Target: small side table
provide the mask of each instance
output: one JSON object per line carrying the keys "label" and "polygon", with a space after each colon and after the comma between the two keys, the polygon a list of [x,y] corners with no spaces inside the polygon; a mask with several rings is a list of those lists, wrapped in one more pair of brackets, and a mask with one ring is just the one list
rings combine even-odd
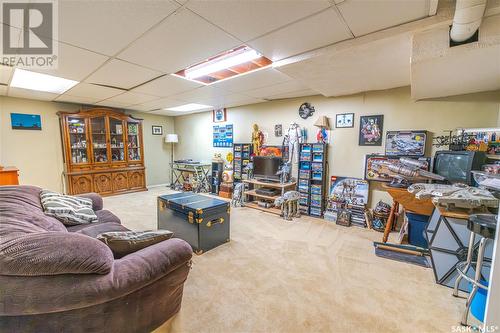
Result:
{"label": "small side table", "polygon": [[19,169],[13,166],[3,167],[0,166],[0,186],[3,185],[19,185],[18,174]]}

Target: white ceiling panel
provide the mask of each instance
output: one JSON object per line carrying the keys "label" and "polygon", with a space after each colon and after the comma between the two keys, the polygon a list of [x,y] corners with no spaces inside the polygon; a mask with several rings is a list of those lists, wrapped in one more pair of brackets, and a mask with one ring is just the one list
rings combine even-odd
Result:
{"label": "white ceiling panel", "polygon": [[293,98],[311,96],[318,95],[318,93],[311,89],[303,89],[303,90],[281,93],[273,95],[267,97],[266,100],[272,100],[289,98]]}
{"label": "white ceiling panel", "polygon": [[163,98],[152,101],[138,104],[130,106],[130,108],[132,108],[143,111],[148,111],[170,107],[181,106],[179,105],[187,104],[188,102],[176,99],[170,98]]}
{"label": "white ceiling panel", "polygon": [[177,2],[168,0],[156,1],[137,1],[133,0],[115,1],[63,0],[59,0],[59,40],[107,55],[114,55],[154,25],[170,14],[180,6]]}
{"label": "white ceiling panel", "polygon": [[260,98],[264,99],[275,95],[288,93],[300,91],[307,89],[303,84],[300,84],[298,80],[285,81],[286,82],[261,88],[250,90],[244,92],[245,94],[256,98]]}
{"label": "white ceiling panel", "polygon": [[188,2],[187,7],[243,41],[247,41],[322,10],[329,7],[332,4],[326,0],[305,1],[303,0],[271,1],[216,1],[192,0]]}
{"label": "white ceiling panel", "polygon": [[7,91],[8,87],[4,85],[0,85],[0,94],[1,96],[5,96],[7,95]]}
{"label": "white ceiling panel", "polygon": [[172,96],[177,99],[178,99],[192,103],[205,104],[209,104],[225,95],[232,94],[232,92],[229,92],[220,88],[215,85],[205,86],[195,89],[179,94]]}
{"label": "white ceiling panel", "polygon": [[346,95],[366,91],[387,89],[410,85],[410,70],[411,38],[410,34],[402,34],[396,36],[357,46],[343,51],[326,53],[320,56],[279,67],[279,70],[289,75],[310,88],[326,96],[335,96]]}
{"label": "white ceiling panel", "polygon": [[351,30],[355,36],[361,36],[376,31],[426,17],[429,13],[429,8],[430,4],[429,0],[423,0],[419,1],[413,0],[409,1],[393,0],[380,0],[376,1],[356,0],[347,0],[337,5],[337,7]]}
{"label": "white ceiling panel", "polygon": [[100,106],[104,106],[116,108],[125,108],[129,105],[127,103],[123,103],[110,101],[109,100],[105,100],[95,103],[95,104]]}
{"label": "white ceiling panel", "polygon": [[67,91],[64,95],[92,98],[98,100],[103,100],[120,94],[125,91],[122,90],[90,84],[84,83],[79,83],[74,87]]}
{"label": "white ceiling panel", "polygon": [[8,96],[13,97],[31,99],[37,100],[50,101],[54,99],[59,95],[51,93],[29,90],[20,88],[16,88],[10,87],[8,90]]}
{"label": "white ceiling panel", "polygon": [[142,103],[159,99],[159,98],[154,96],[142,94],[131,92],[125,92],[125,93],[112,97],[105,101],[122,103],[124,104],[129,105],[139,104]]}
{"label": "white ceiling panel", "polygon": [[94,104],[100,100],[100,99],[93,98],[89,98],[74,96],[64,95],[60,95],[54,100],[58,102],[63,102],[81,104]]}
{"label": "white ceiling panel", "polygon": [[58,43],[58,61],[56,69],[35,69],[35,71],[68,79],[79,81],[81,81],[105,62],[109,59],[109,57],[66,44],[62,43]]}
{"label": "white ceiling panel", "polygon": [[14,70],[13,67],[0,65],[0,84],[8,84],[12,76]]}
{"label": "white ceiling panel", "polygon": [[185,9],[181,9],[172,15],[158,26],[153,29],[133,43],[131,46],[118,55],[119,58],[154,69],[163,71],[167,73],[174,73],[196,63],[218,54],[233,47],[237,46],[241,43],[220,29],[209,23],[190,11]]}
{"label": "white ceiling panel", "polygon": [[295,55],[353,37],[335,9],[331,8],[326,10],[298,22],[285,27],[247,43],[249,45],[260,52],[267,57],[274,61],[280,60]]}
{"label": "white ceiling panel", "polygon": [[221,89],[234,92],[242,92],[246,91],[276,84],[284,82],[291,80],[290,77],[272,68],[269,67],[264,69],[253,72],[233,78],[223,81],[212,84],[212,86]]}
{"label": "white ceiling panel", "polygon": [[175,76],[170,75],[166,75],[138,87],[131,90],[133,92],[148,94],[155,96],[161,97],[165,97],[184,92],[202,86],[202,84],[197,83],[180,78]]}
{"label": "white ceiling panel", "polygon": [[95,72],[91,76],[86,79],[86,82],[112,86],[125,89],[129,89],[163,74],[160,72],[149,69],[117,59],[113,59]]}

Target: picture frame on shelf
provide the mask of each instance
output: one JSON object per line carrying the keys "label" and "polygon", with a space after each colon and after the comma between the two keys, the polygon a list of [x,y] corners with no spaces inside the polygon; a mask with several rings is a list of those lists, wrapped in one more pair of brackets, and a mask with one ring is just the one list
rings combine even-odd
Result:
{"label": "picture frame on shelf", "polygon": [[360,116],[359,133],[359,146],[381,146],[383,138],[383,127],[384,115],[372,115],[368,116]]}
{"label": "picture frame on shelf", "polygon": [[338,128],[353,128],[354,126],[354,113],[344,113],[340,114],[336,114],[336,118],[335,127]]}
{"label": "picture frame on shelf", "polygon": [[163,127],[159,125],[152,125],[152,135],[163,135]]}
{"label": "picture frame on shelf", "polygon": [[11,113],[11,125],[12,129],[19,130],[42,130],[41,116],[36,114],[29,114]]}
{"label": "picture frame on shelf", "polygon": [[214,123],[225,122],[227,119],[227,113],[226,108],[222,108],[218,109],[215,109],[212,111],[213,115],[213,121]]}

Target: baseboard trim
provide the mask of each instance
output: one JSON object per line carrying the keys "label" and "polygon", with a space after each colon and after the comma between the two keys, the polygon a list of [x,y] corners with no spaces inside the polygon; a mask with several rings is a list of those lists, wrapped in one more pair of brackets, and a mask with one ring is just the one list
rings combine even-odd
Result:
{"label": "baseboard trim", "polygon": [[163,183],[165,184],[161,184],[149,185],[146,187],[149,189],[159,187],[168,187],[171,185],[168,183]]}

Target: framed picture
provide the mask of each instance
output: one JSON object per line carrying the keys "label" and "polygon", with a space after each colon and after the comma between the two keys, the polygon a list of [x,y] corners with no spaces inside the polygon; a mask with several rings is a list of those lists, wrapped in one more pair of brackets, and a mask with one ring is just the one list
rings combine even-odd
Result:
{"label": "framed picture", "polygon": [[40,130],[42,129],[41,124],[41,116],[39,115],[31,114],[27,114],[11,113],[11,125],[12,129],[27,130]]}
{"label": "framed picture", "polygon": [[[399,156],[376,155],[372,154],[373,155],[366,155],[365,164],[365,180],[374,181],[387,182],[391,182],[397,174],[389,170],[389,164],[399,164]],[[424,161],[426,166],[423,170],[429,171],[430,167],[430,158],[420,157],[421,158],[414,158],[419,161]]]}
{"label": "framed picture", "polygon": [[353,128],[354,126],[354,113],[346,113],[342,114],[336,114],[336,128]]}
{"label": "framed picture", "polygon": [[282,124],[276,124],[274,127],[275,138],[276,137],[282,137]]}
{"label": "framed picture", "polygon": [[359,143],[360,146],[382,146],[383,130],[383,115],[374,115],[372,116],[360,116]]}
{"label": "framed picture", "polygon": [[220,108],[222,109],[217,109],[213,110],[213,122],[217,123],[218,122],[225,122],[226,120],[226,108]]}
{"label": "framed picture", "polygon": [[161,126],[156,125],[152,125],[152,134],[155,135],[163,135],[163,127]]}
{"label": "framed picture", "polygon": [[228,124],[226,125],[217,125],[213,126],[213,147],[226,148],[231,148],[233,145],[233,126],[232,124]]}
{"label": "framed picture", "polygon": [[389,131],[386,133],[385,154],[392,156],[424,156],[425,154],[427,131],[423,130],[413,130],[411,131]]}

